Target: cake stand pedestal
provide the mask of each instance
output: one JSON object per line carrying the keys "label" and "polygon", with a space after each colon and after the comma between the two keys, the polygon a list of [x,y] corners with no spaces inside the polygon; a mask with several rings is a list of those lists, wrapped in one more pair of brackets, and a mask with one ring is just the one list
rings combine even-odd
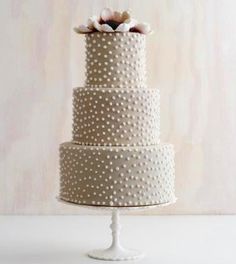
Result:
{"label": "cake stand pedestal", "polygon": [[147,206],[123,207],[113,207],[86,205],[80,205],[62,200],[59,198],[57,198],[59,202],[73,206],[77,206],[90,209],[101,210],[111,211],[112,213],[111,222],[110,226],[112,233],[112,242],[109,248],[105,249],[91,250],[93,251],[88,252],[88,256],[95,259],[104,260],[116,261],[133,260],[143,257],[144,253],[138,250],[132,249],[127,249],[122,246],[120,242],[120,232],[121,228],[120,221],[120,212],[125,211],[146,210],[151,209],[156,207],[165,206],[175,203],[176,200],[168,203],[159,204]]}
{"label": "cake stand pedestal", "polygon": [[111,222],[110,226],[112,233],[112,242],[109,248],[102,250],[95,250],[88,252],[88,256],[92,258],[104,260],[130,260],[139,258],[143,256],[143,253],[137,250],[124,248],[120,243],[120,233],[121,227],[119,219],[119,209],[113,209],[112,212]]}

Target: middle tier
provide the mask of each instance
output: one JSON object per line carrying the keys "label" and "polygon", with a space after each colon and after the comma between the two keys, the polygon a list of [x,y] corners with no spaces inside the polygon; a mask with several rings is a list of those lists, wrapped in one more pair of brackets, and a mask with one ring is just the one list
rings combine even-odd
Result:
{"label": "middle tier", "polygon": [[90,145],[129,146],[142,146],[158,144],[159,142],[160,128],[160,98],[158,89],[138,89],[104,88],[86,88],[82,87],[74,89],[73,96],[73,141],[82,145]]}

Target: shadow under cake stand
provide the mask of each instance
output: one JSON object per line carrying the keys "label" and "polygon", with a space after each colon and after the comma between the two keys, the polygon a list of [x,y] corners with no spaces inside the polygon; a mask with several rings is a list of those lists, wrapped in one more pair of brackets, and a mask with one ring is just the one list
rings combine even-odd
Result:
{"label": "shadow under cake stand", "polygon": [[167,206],[176,202],[176,199],[171,202],[145,206],[115,207],[100,206],[92,205],[81,205],[71,202],[65,201],[59,198],[57,198],[58,201],[63,203],[69,205],[86,208],[87,209],[110,211],[112,212],[111,222],[110,226],[112,233],[112,242],[110,247],[106,249],[102,249],[94,250],[88,252],[88,256],[95,259],[104,260],[119,261],[128,260],[132,260],[140,258],[144,256],[144,253],[138,250],[132,249],[127,249],[123,247],[120,243],[120,233],[121,227],[119,219],[120,212],[133,211],[138,211],[151,209],[163,206]]}

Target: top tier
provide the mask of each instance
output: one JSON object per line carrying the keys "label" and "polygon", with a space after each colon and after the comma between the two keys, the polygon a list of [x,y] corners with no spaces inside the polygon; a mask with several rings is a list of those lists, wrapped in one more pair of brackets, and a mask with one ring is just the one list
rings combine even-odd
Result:
{"label": "top tier", "polygon": [[146,67],[145,44],[146,35],[132,32],[118,33],[97,32],[84,35],[86,38],[86,79],[85,86],[87,87],[132,88],[146,88]]}
{"label": "top tier", "polygon": [[85,34],[86,42],[86,77],[85,86],[88,88],[133,88],[146,88],[146,70],[145,43],[146,35],[152,32],[148,23],[141,23],[132,17],[129,11],[118,12],[108,8],[104,8],[101,12],[100,16],[93,16],[88,19],[87,24],[83,24],[73,30],[80,34]]}

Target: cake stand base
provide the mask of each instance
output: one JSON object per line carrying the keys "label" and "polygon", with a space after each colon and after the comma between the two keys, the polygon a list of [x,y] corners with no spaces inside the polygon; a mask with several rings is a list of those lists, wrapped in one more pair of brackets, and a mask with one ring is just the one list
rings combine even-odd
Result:
{"label": "cake stand base", "polygon": [[122,248],[116,249],[110,247],[110,248],[103,250],[94,250],[89,252],[88,255],[90,257],[95,259],[104,260],[116,261],[133,260],[140,258],[144,256],[145,255],[137,250],[131,250]]}
{"label": "cake stand base", "polygon": [[88,256],[95,259],[106,260],[116,261],[131,260],[137,259],[142,257],[145,255],[137,250],[129,249],[127,249],[121,246],[120,241],[120,234],[121,226],[119,222],[119,209],[113,209],[112,214],[112,222],[110,226],[110,227],[112,231],[112,242],[111,246],[107,249],[103,250],[94,250],[88,253]]}

